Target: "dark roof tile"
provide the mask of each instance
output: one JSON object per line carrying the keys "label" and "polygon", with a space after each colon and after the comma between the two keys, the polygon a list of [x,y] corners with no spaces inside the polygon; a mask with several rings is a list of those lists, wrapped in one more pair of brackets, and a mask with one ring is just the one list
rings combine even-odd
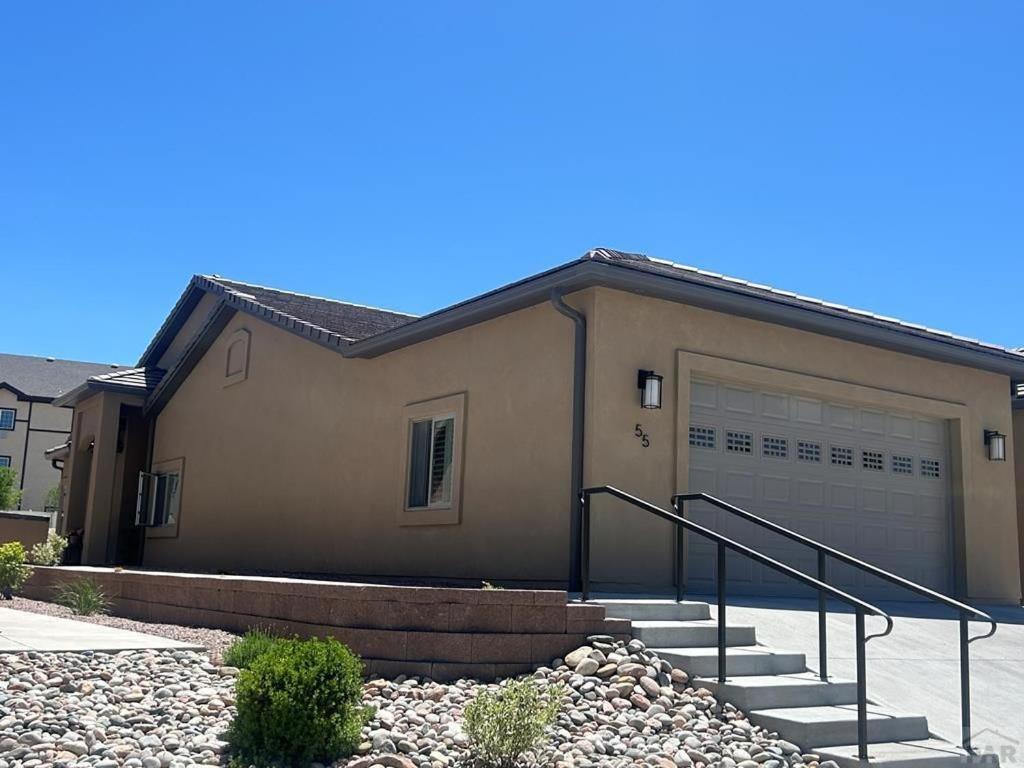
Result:
{"label": "dark roof tile", "polygon": [[0,384],[5,383],[22,393],[31,397],[54,398],[78,386],[91,376],[108,373],[121,367],[116,365],[7,354],[0,354]]}

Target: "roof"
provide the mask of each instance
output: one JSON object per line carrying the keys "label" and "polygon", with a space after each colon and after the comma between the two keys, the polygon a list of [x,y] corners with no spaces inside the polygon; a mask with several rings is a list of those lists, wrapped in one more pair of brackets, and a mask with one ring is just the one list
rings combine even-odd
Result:
{"label": "roof", "polygon": [[49,358],[8,354],[0,354],[0,385],[6,384],[25,399],[50,400],[67,392],[80,384],[90,376],[107,373],[120,367],[116,365]]}
{"label": "roof", "polygon": [[641,254],[596,247],[572,261],[421,317],[251,284],[217,276],[195,275],[139,362],[140,367],[150,371],[205,294],[218,296],[220,301],[179,358],[151,392],[146,409],[160,409],[236,311],[247,313],[348,357],[371,358],[514,311],[546,302],[555,294],[563,295],[598,285],[723,312],[950,363],[997,372],[1024,382],[1024,353],[936,329]]}
{"label": "roof", "polygon": [[261,304],[281,313],[289,315],[352,341],[360,340],[408,323],[416,319],[415,315],[278,289],[261,286],[211,275],[205,278],[235,292],[241,296],[250,296]]}
{"label": "roof", "polygon": [[108,391],[140,396],[146,398],[158,385],[165,374],[165,370],[155,367],[138,367],[111,372],[90,377],[55,401],[59,405],[76,405],[83,397],[96,391]]}
{"label": "roof", "polygon": [[681,264],[636,253],[625,252],[604,248],[596,248],[582,258],[601,261],[668,277],[713,286],[763,299],[784,303],[861,321],[868,321],[897,328],[903,331],[930,336],[1018,356],[1024,359],[1019,348],[1013,349],[894,318],[808,296]]}

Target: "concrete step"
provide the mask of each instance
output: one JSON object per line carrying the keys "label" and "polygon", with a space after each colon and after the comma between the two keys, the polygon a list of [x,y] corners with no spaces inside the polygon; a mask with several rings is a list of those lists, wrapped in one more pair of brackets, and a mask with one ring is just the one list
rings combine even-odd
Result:
{"label": "concrete step", "polygon": [[728,702],[746,711],[795,707],[806,707],[828,705],[856,704],[857,687],[854,681],[835,680],[823,683],[815,673],[802,672],[797,674],[783,675],[767,675],[728,677],[724,683],[718,683],[716,678],[698,678],[690,683],[696,687],[704,687],[711,691],[720,702]]}
{"label": "concrete step", "polygon": [[685,601],[679,602],[669,599],[645,599],[641,600],[625,599],[604,599],[595,601],[606,608],[606,615],[611,618],[623,618],[633,620],[649,620],[676,621],[705,620],[711,617],[709,604],[705,602]]}
{"label": "concrete step", "polygon": [[[855,705],[778,708],[748,711],[750,721],[778,733],[785,739],[795,743],[809,751],[831,746],[857,744],[857,709]],[[929,739],[930,735],[926,718],[920,715],[902,714],[884,710],[876,705],[867,704],[867,731],[868,741],[874,743],[911,741]]]}
{"label": "concrete step", "polygon": [[[717,644],[717,623],[711,620],[699,621],[656,621],[640,620],[632,622],[633,636],[652,648],[659,647],[671,647],[676,648],[700,646],[711,646]],[[726,645],[731,646],[745,646],[757,644],[755,628],[751,626],[726,625]]]}
{"label": "concrete step", "polygon": [[814,750],[823,760],[833,760],[842,768],[964,768],[968,766],[985,766],[989,768],[997,768],[998,760],[995,755],[969,754],[959,747],[939,739],[930,738],[921,740],[878,743],[869,746],[869,761],[864,761],[857,758],[857,745],[837,746]]}
{"label": "concrete step", "polygon": [[[805,654],[771,649],[767,647],[754,645],[729,647],[726,652],[727,676],[732,677],[750,675],[773,675],[798,673],[807,671]],[[716,645],[710,647],[672,648],[652,648],[659,657],[668,661],[674,666],[686,671],[691,677],[708,677],[718,675],[718,650]]]}

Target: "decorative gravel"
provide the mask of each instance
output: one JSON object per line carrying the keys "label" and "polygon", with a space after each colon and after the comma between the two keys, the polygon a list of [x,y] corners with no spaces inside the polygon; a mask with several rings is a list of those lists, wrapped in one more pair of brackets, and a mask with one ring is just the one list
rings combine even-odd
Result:
{"label": "decorative gravel", "polygon": [[76,615],[69,609],[55,603],[32,600],[15,596],[12,601],[0,601],[0,606],[45,615],[71,619],[131,631],[150,634],[206,648],[214,661],[218,661],[222,658],[223,650],[239,637],[235,634],[222,630],[147,622],[105,615],[82,616]]}
{"label": "decorative gravel", "polygon": [[[237,669],[213,665],[203,653],[164,650],[99,654],[0,653],[0,768],[187,768],[194,765],[227,764],[230,756],[223,738],[234,714],[233,689]],[[532,674],[543,688],[561,683],[568,695],[549,742],[522,762],[560,768],[588,768],[598,766],[651,766],[655,768],[836,768],[759,728],[730,704],[720,705],[708,690],[690,688],[686,674],[670,666],[635,640],[625,644],[597,635],[586,645]],[[441,685],[425,679],[400,677],[393,680],[372,680],[365,685],[365,702],[377,710],[365,729],[359,756],[337,764],[349,768],[453,768],[472,765],[469,740],[462,727],[463,708],[481,690],[496,687],[468,679]]]}

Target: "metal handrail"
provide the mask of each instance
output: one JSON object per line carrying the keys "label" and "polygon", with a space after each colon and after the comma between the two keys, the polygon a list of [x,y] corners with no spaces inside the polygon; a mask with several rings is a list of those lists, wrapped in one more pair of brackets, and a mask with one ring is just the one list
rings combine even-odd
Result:
{"label": "metal handrail", "polygon": [[[961,707],[962,745],[966,752],[973,752],[971,741],[970,675],[969,668],[969,643],[993,636],[999,626],[990,615],[974,607],[854,557],[848,554],[703,492],[673,494],[671,504],[677,515],[685,519],[680,502],[703,501],[816,551],[818,579],[825,583],[827,579],[827,557],[831,558],[956,610],[959,617],[961,669]],[[824,598],[824,593],[819,590],[819,673],[823,681],[827,676],[827,640]],[[968,623],[971,617],[987,621],[990,627],[987,633],[969,637]]]}
{"label": "metal handrail", "polygon": [[[589,600],[590,566],[590,511],[591,495],[608,494],[676,525],[678,543],[676,555],[677,583],[677,601],[682,599],[683,530],[687,530],[714,541],[717,546],[716,584],[717,588],[717,625],[718,683],[725,683],[727,667],[726,644],[726,549],[731,550],[782,573],[817,590],[820,595],[827,594],[852,606],[856,614],[858,757],[867,759],[866,643],[872,639],[888,635],[893,630],[893,620],[886,612],[871,604],[707,528],[612,486],[605,485],[583,489],[580,493],[580,570],[581,598],[584,603]],[[886,630],[869,636],[865,634],[865,615],[879,616],[886,621]]]}

